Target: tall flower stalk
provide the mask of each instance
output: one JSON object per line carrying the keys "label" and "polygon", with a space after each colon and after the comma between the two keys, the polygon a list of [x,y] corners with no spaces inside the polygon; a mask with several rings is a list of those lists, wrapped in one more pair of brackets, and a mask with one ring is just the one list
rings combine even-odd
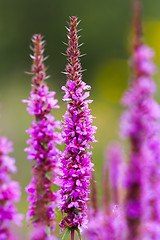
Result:
{"label": "tall flower stalk", "polygon": [[17,225],[21,225],[21,220],[23,219],[23,215],[18,213],[16,207],[14,203],[19,201],[21,193],[19,183],[15,181],[11,180],[10,174],[16,172],[15,159],[9,156],[8,154],[13,151],[12,144],[12,142],[8,141],[6,137],[1,137],[0,140],[0,239],[5,240],[16,240],[17,238],[12,232],[11,227],[11,223],[16,223]]}
{"label": "tall flower stalk", "polygon": [[78,43],[79,36],[77,34],[78,30],[77,29],[78,23],[77,19],[74,15],[70,20],[68,31],[68,47],[66,52],[68,63],[66,66],[65,73],[67,77],[67,84],[61,88],[66,92],[63,100],[67,102],[67,110],[64,116],[62,137],[66,146],[61,158],[61,170],[60,179],[61,191],[60,189],[61,201],[60,208],[63,214],[65,215],[60,223],[61,230],[66,229],[71,232],[71,240],[74,240],[74,230],[79,231],[80,227],[87,225],[87,205],[91,173],[93,170],[93,163],[91,163],[91,158],[92,152],[89,151],[91,147],[90,142],[95,142],[94,135],[97,127],[91,126],[93,117],[90,113],[90,110],[87,105],[93,101],[85,99],[89,97],[89,92],[85,90],[90,90],[90,86],[86,85],[86,83],[82,81],[82,70],[80,62],[80,58],[81,56]]}
{"label": "tall flower stalk", "polygon": [[[41,35],[35,34],[32,39],[33,45],[33,51],[34,55],[30,57],[33,59],[32,72],[33,76],[32,81],[32,89],[28,100],[23,100],[23,102],[27,102],[28,106],[27,111],[28,109],[29,114],[34,116],[35,120],[32,122],[31,127],[26,131],[30,135],[30,139],[26,141],[30,146],[25,149],[26,152],[28,152],[28,159],[33,162],[32,171],[33,176],[31,181],[26,190],[29,195],[27,200],[29,201],[29,210],[27,216],[27,220],[31,221],[36,230],[38,229],[45,236],[37,239],[48,239],[49,233],[50,231],[54,231],[56,223],[55,220],[55,214],[54,210],[56,205],[55,204],[57,197],[56,193],[53,193],[52,188],[56,178],[57,174],[57,165],[59,157],[60,152],[56,147],[57,144],[61,144],[61,137],[60,133],[55,131],[56,128],[60,128],[60,122],[54,120],[54,117],[50,113],[53,108],[58,108],[57,101],[54,97],[55,92],[50,92],[45,82],[45,80],[47,77],[45,72],[44,57],[43,55],[45,42],[42,39]],[[33,239],[35,239],[33,235]]]}
{"label": "tall flower stalk", "polygon": [[[147,227],[148,223],[153,221],[153,216],[151,216],[151,211],[154,207],[156,202],[155,198],[156,190],[155,186],[157,186],[159,179],[157,174],[153,177],[154,174],[159,168],[158,160],[154,156],[158,154],[158,143],[157,132],[159,129],[159,125],[157,121],[160,117],[160,110],[159,106],[153,98],[156,88],[155,84],[151,76],[155,73],[156,69],[154,64],[151,61],[154,55],[153,50],[144,44],[141,37],[141,32],[140,5],[139,1],[135,1],[135,12],[134,25],[135,27],[134,44],[131,63],[132,63],[132,68],[133,74],[129,89],[125,94],[122,100],[123,105],[127,107],[127,109],[122,116],[121,126],[124,137],[129,138],[130,142],[130,153],[128,167],[125,180],[126,188],[125,211],[128,228],[127,240],[131,240],[144,239],[143,228],[147,233]],[[154,224],[158,220],[154,219]]]}

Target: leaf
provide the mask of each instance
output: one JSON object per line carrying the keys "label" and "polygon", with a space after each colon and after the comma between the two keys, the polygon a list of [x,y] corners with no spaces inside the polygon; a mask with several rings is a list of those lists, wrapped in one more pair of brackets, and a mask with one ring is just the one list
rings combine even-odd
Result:
{"label": "leaf", "polygon": [[45,175],[45,177],[49,179],[50,181],[53,177],[53,176],[51,172],[46,172]]}
{"label": "leaf", "polygon": [[79,239],[82,240],[81,234],[79,229],[74,229],[77,231]]}
{"label": "leaf", "polygon": [[71,231],[71,229],[69,227],[66,232],[64,234],[62,238],[62,240],[65,240]]}

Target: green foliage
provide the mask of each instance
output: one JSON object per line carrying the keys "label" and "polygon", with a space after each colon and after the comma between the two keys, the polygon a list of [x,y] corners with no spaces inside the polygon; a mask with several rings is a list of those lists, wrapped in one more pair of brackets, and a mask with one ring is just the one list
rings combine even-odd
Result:
{"label": "green foliage", "polygon": [[68,235],[71,233],[71,229],[69,227],[65,232],[62,238],[62,240],[66,240]]}

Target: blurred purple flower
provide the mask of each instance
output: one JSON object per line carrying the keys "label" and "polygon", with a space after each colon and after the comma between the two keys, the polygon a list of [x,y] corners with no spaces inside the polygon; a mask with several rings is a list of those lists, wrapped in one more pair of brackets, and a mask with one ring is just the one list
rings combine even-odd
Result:
{"label": "blurred purple flower", "polygon": [[47,235],[46,231],[46,227],[42,224],[37,224],[33,231],[31,233],[32,236],[31,237],[29,240],[57,240],[57,239],[52,233],[52,236],[47,236],[50,235],[50,234]]}
{"label": "blurred purple flower", "polygon": [[144,237],[148,233],[145,229],[145,235],[143,230],[151,220],[155,223],[160,220],[149,213],[151,209],[157,213],[155,206],[157,199],[155,196],[156,191],[158,191],[156,187],[159,183],[160,178],[156,172],[159,171],[159,164],[156,164],[156,160],[155,155],[158,155],[160,148],[160,138],[156,135],[160,128],[158,121],[160,117],[160,107],[154,99],[154,94],[156,90],[156,86],[151,76],[156,73],[156,67],[151,61],[154,55],[154,51],[150,48],[142,43],[139,34],[135,39],[139,38],[134,47],[132,57],[132,62],[133,78],[130,84],[129,90],[125,93],[122,99],[122,105],[128,108],[123,114],[121,120],[121,133],[124,138],[129,138],[130,142],[130,153],[128,167],[125,179],[125,185],[127,193],[124,206],[128,228],[128,236],[127,240],[134,239],[149,239]]}
{"label": "blurred purple flower", "polygon": [[13,151],[12,144],[12,142],[8,141],[6,137],[1,137],[0,140],[0,239],[3,240],[15,240],[18,238],[12,234],[11,227],[11,223],[16,223],[14,224],[20,225],[23,218],[22,214],[17,213],[17,209],[14,203],[15,202],[19,202],[21,193],[19,183],[15,181],[11,180],[10,174],[16,172],[15,159],[8,156],[9,153]]}
{"label": "blurred purple flower", "polygon": [[111,205],[108,214],[104,209],[100,210],[99,208],[95,214],[94,210],[90,209],[88,211],[88,215],[89,221],[86,229],[83,229],[83,238],[86,240],[120,240],[118,239],[124,240],[125,233],[125,229],[124,214],[121,208],[117,205]]}

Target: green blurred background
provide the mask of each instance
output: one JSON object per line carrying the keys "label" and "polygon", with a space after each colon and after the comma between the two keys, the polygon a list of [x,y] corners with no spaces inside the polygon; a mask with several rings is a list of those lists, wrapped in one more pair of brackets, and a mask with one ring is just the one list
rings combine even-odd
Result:
{"label": "green blurred background", "polygon": [[[31,166],[24,151],[26,144],[27,135],[25,131],[30,125],[32,119],[26,111],[26,105],[22,104],[21,100],[28,98],[31,87],[31,77],[23,72],[30,71],[31,61],[29,57],[30,51],[29,46],[31,43],[31,36],[35,33],[40,33],[44,36],[47,43],[45,54],[50,56],[46,63],[48,70],[48,74],[52,76],[47,82],[51,90],[55,90],[61,108],[53,112],[56,118],[60,120],[65,112],[66,108],[66,104],[62,101],[63,93],[60,87],[65,84],[66,78],[61,72],[65,70],[66,58],[59,53],[64,52],[66,48],[61,41],[67,41],[65,26],[69,16],[75,15],[79,17],[82,21],[80,25],[82,29],[80,41],[85,43],[81,48],[81,52],[88,54],[82,60],[82,67],[87,70],[82,77],[84,81],[92,86],[91,97],[94,101],[90,106],[93,114],[96,118],[93,123],[98,127],[96,138],[99,142],[94,144],[93,155],[93,161],[95,165],[96,175],[98,187],[98,196],[99,202],[102,194],[101,182],[102,180],[102,172],[104,157],[104,151],[107,144],[111,141],[119,138],[119,119],[122,109],[120,105],[120,99],[127,86],[129,77],[129,68],[127,64],[130,54],[131,18],[132,15],[131,0],[103,0],[95,1],[83,0],[79,1],[73,0],[4,0],[0,0],[0,117],[0,124],[1,136],[5,135],[14,142],[14,153],[11,155],[16,158],[18,170],[17,175],[12,177],[21,182],[22,194],[21,202],[18,205],[19,211],[26,214],[27,210],[26,194],[24,188],[29,183],[31,176],[30,172]],[[143,17],[144,41],[156,50],[155,63],[160,67],[160,0],[142,0],[143,10]],[[27,230],[25,220],[24,227],[19,231],[20,239],[27,239]],[[160,85],[160,71],[155,77],[158,85]],[[157,93],[157,99],[160,99]]]}

